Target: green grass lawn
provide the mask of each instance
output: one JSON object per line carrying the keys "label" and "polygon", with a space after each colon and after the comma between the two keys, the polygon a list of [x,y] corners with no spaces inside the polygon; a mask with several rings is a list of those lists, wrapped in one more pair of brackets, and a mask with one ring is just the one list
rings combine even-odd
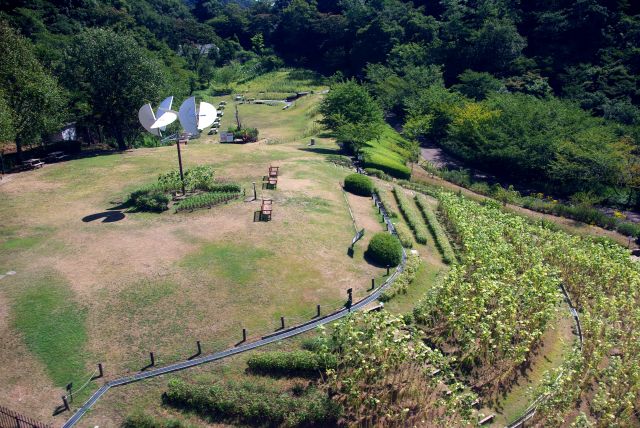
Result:
{"label": "green grass lawn", "polygon": [[63,386],[72,381],[77,387],[87,379],[85,346],[87,341],[86,310],[75,302],[71,291],[66,283],[54,273],[44,273],[41,277],[32,279],[31,283],[16,293],[13,308],[15,315],[13,323],[16,330],[23,336],[26,345],[44,364],[48,373],[55,385]]}
{"label": "green grass lawn", "polygon": [[[262,105],[239,105],[240,117],[249,126],[258,126],[263,142],[249,145],[217,144],[218,137],[205,135],[189,143],[182,151],[185,167],[203,164],[213,165],[217,177],[241,183],[249,192],[254,181],[258,183],[258,196],[274,199],[274,218],[268,223],[253,223],[253,214],[260,204],[236,201],[210,209],[176,214],[171,211],[160,214],[124,212],[124,219],[115,223],[85,222],[83,218],[118,206],[133,189],[155,181],[158,175],[177,167],[175,147],[145,148],[63,162],[17,175],[0,187],[0,267],[18,272],[0,280],[0,384],[0,403],[57,425],[63,419],[51,417],[68,381],[78,386],[102,361],[108,378],[134,373],[148,363],[148,352],[154,350],[158,364],[180,361],[193,354],[196,340],[201,340],[205,352],[216,352],[237,343],[244,327],[252,338],[274,332],[282,315],[290,325],[312,319],[319,303],[324,314],[343,306],[348,288],[353,288],[357,299],[366,295],[372,278],[383,279],[384,270],[368,265],[362,256],[365,247],[358,246],[352,259],[346,253],[354,232],[339,184],[349,171],[326,161],[324,153],[338,150],[332,140],[317,138],[317,150],[309,151],[306,140],[321,95],[308,95],[288,110]],[[122,402],[99,411],[100,426],[116,425],[130,409]],[[281,176],[277,190],[260,189],[260,184],[270,165],[280,165]],[[223,118],[223,128],[234,121],[230,107]]]}

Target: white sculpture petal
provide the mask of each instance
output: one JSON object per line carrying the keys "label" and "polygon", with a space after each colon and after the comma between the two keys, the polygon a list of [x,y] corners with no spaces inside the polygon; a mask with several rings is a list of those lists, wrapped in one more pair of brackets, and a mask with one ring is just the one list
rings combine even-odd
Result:
{"label": "white sculpture petal", "polygon": [[[165,112],[171,111],[172,104],[174,96],[170,96],[166,98],[165,98],[160,104],[156,112],[156,117],[160,118]],[[160,129],[161,131],[165,131],[166,127],[161,127]]]}
{"label": "white sculpture petal", "polygon": [[175,121],[178,117],[176,113],[172,111],[167,111],[162,114],[154,123],[150,128],[153,129],[161,128],[159,129],[164,130],[166,126],[167,126]]}
{"label": "white sculpture petal", "polygon": [[139,120],[142,126],[149,132],[154,135],[159,136],[160,134],[160,129],[152,129],[152,125],[156,122],[156,118],[152,108],[150,104],[144,104],[139,110],[138,114]]}
{"label": "white sculpture petal", "polygon": [[217,114],[216,108],[212,105],[205,102],[201,102],[199,106],[198,117],[198,127],[197,125],[198,130],[202,130],[212,125],[215,120],[216,120]]}
{"label": "white sculpture petal", "polygon": [[190,97],[181,104],[179,111],[178,116],[183,129],[187,132],[195,135],[198,134],[198,126],[196,110],[196,104],[195,97]]}

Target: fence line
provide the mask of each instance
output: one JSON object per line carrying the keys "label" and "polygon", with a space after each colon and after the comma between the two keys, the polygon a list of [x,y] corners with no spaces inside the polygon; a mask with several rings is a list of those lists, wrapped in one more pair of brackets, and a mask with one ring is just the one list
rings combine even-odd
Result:
{"label": "fence line", "polygon": [[[82,417],[110,388],[125,385],[158,376],[183,370],[222,359],[251,350],[310,331],[322,325],[330,323],[346,316],[351,312],[361,309],[378,298],[383,291],[390,286],[403,271],[407,260],[407,254],[403,247],[402,261],[396,268],[392,275],[387,278],[384,283],[374,290],[367,296],[347,308],[341,308],[328,315],[276,333],[223,351],[201,357],[138,373],[134,375],[118,378],[108,382],[98,389],[71,417],[63,426],[63,428],[70,428],[76,425]],[[379,208],[390,233],[396,234],[394,226],[375,193],[372,197],[374,202]]]}
{"label": "fence line", "polygon": [[7,408],[0,406],[0,428],[52,428],[51,426],[40,422],[33,419],[20,414]]}

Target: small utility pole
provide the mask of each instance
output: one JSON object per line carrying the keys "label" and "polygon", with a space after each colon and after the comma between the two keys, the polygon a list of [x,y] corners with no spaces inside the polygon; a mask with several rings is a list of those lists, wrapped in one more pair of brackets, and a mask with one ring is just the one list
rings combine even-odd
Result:
{"label": "small utility pole", "polygon": [[239,105],[235,104],[235,114],[237,125],[238,130],[242,129],[241,123],[239,117],[238,106]]}
{"label": "small utility pole", "polygon": [[181,139],[179,138],[175,141],[177,141],[177,149],[179,165],[180,178],[181,178],[182,193],[183,197],[186,194],[183,170],[181,155],[181,151],[180,147]]}

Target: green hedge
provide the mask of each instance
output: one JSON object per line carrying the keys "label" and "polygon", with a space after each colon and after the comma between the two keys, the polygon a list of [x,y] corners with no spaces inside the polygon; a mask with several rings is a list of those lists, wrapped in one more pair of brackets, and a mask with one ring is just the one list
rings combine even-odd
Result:
{"label": "green hedge", "polygon": [[379,232],[373,236],[368,246],[365,256],[372,261],[382,266],[395,266],[399,265],[402,259],[402,246],[399,240],[394,236],[385,232]]}
{"label": "green hedge", "polygon": [[378,169],[374,168],[365,168],[364,170],[367,175],[375,177],[380,179],[389,181],[391,178],[389,175],[382,171]]}
{"label": "green hedge", "polygon": [[138,189],[131,193],[128,198],[126,203],[137,211],[154,212],[161,212],[167,210],[170,199],[159,187],[153,185]]}
{"label": "green hedge", "polygon": [[363,157],[363,166],[366,168],[374,168],[380,170],[393,177],[401,179],[409,179],[411,175],[411,170],[403,163],[395,159],[389,157],[373,148],[367,148],[361,150]]}
{"label": "green hedge", "polygon": [[190,385],[181,380],[175,379],[169,382],[168,388],[163,397],[165,404],[185,410],[194,412],[212,419],[242,424],[253,424],[263,426],[335,426],[339,415],[338,405],[330,400],[326,395],[310,387],[299,396],[294,396],[279,390],[268,389],[263,386],[248,383],[238,384],[233,383],[217,384],[211,386],[197,385]]}
{"label": "green hedge", "polygon": [[444,262],[448,264],[453,263],[456,259],[455,253],[447,236],[436,215],[427,202],[424,196],[420,195],[416,195],[415,198],[416,204],[422,213],[435,239],[436,244],[442,255]]}
{"label": "green hedge", "polygon": [[428,239],[428,231],[426,225],[423,220],[421,215],[417,212],[409,199],[407,199],[403,192],[396,187],[394,187],[393,192],[399,207],[410,228],[413,230],[416,240],[420,244],[426,244]]}
{"label": "green hedge", "polygon": [[390,300],[398,294],[406,294],[409,286],[413,281],[422,263],[421,258],[416,254],[411,254],[407,256],[407,261],[403,271],[396,279],[389,288],[386,289],[380,296],[378,300],[382,302],[386,302]]}
{"label": "green hedge", "polygon": [[394,224],[396,231],[398,237],[403,247],[408,249],[413,247],[413,235],[408,227],[402,222],[398,222],[397,224]]}
{"label": "green hedge", "polygon": [[344,186],[345,190],[357,195],[366,196],[371,196],[373,192],[374,188],[372,180],[368,177],[364,175],[355,173],[349,175],[345,177],[344,182]]}
{"label": "green hedge", "polygon": [[207,207],[210,208],[216,205],[227,202],[236,198],[240,195],[239,193],[215,192],[210,192],[206,193],[198,194],[189,197],[180,202],[176,207],[176,212],[185,211],[187,210],[192,211],[196,209]]}
{"label": "green hedge", "polygon": [[296,375],[303,375],[307,376],[312,375],[318,376],[328,368],[335,368],[336,364],[336,359],[325,360],[317,353],[305,350],[290,351],[292,352],[277,351],[257,353],[251,356],[247,362],[248,367],[252,371],[260,373],[295,376]]}
{"label": "green hedge", "polygon": [[243,190],[241,185],[236,183],[221,183],[217,184],[213,184],[206,188],[207,192],[225,193],[242,193]]}

